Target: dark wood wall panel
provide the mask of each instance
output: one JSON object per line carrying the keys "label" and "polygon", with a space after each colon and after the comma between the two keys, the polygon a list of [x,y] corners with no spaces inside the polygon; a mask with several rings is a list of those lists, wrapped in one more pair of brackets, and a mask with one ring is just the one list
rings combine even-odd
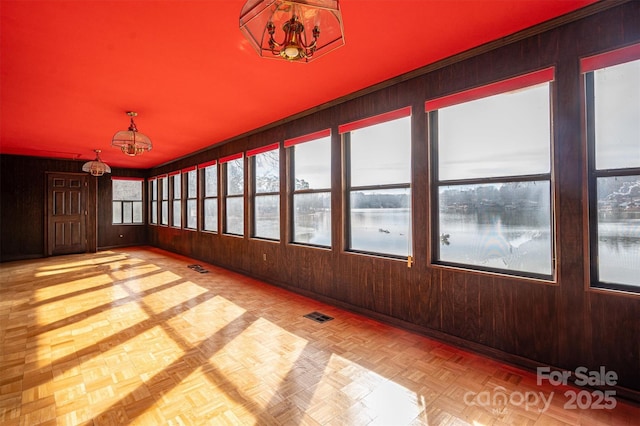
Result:
{"label": "dark wood wall panel", "polygon": [[415,290],[408,302],[404,302],[409,306],[416,319],[412,322],[428,329],[438,330],[442,329],[442,271],[438,269],[431,269],[418,274],[416,281]]}
{"label": "dark wood wall panel", "polygon": [[[624,375],[620,381],[623,385],[637,390],[639,381],[638,374],[640,367],[640,310],[637,303],[631,303],[627,298],[609,294],[588,294],[588,303],[585,310],[589,317],[585,318],[584,327],[590,334],[589,339],[585,338],[585,342],[573,343],[581,346],[587,343],[592,348],[588,358],[580,361],[591,370],[597,370],[603,365],[609,370],[615,370],[619,375]],[[617,366],[623,366],[628,365],[632,374],[635,369],[635,381],[628,382],[627,377],[628,373],[626,369],[617,370]],[[634,379],[634,375],[630,374],[632,380]]]}
{"label": "dark wood wall panel", "polygon": [[546,362],[555,358],[558,350],[558,340],[561,335],[557,318],[554,300],[557,288],[543,284],[537,285],[522,286],[517,283],[511,283],[515,287],[514,292],[515,312],[513,326],[517,328],[516,336],[516,346],[518,354],[532,360]]}
{"label": "dark wood wall panel", "polygon": [[517,353],[516,342],[515,337],[519,331],[516,321],[516,306],[514,302],[515,288],[511,280],[504,278],[494,278],[493,297],[494,302],[493,331],[493,347],[506,353]]}

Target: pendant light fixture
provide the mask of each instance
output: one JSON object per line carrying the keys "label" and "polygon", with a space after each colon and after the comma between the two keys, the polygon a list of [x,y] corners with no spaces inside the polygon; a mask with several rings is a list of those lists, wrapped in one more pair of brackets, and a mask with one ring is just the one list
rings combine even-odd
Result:
{"label": "pendant light fixture", "polygon": [[99,155],[102,150],[94,150],[96,153],[96,159],[85,163],[82,168],[82,171],[89,173],[93,176],[101,176],[105,173],[111,173],[111,168],[106,163],[102,162]]}
{"label": "pendant light fixture", "polygon": [[130,118],[130,125],[127,131],[120,131],[115,134],[112,139],[112,146],[119,147],[124,154],[131,156],[141,155],[146,151],[150,151],[152,148],[152,143],[148,136],[138,131],[133,118],[137,116],[137,112],[130,111],[126,113]]}
{"label": "pendant light fixture", "polygon": [[344,41],[342,19],[338,0],[247,0],[241,12],[240,19],[240,29],[259,55],[265,57],[300,62],[309,62],[343,45]]}

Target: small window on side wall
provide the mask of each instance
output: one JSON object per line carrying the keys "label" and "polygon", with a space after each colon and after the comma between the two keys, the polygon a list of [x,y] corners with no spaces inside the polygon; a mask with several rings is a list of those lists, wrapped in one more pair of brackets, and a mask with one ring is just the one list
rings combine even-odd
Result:
{"label": "small window on side wall", "polygon": [[244,158],[242,153],[219,159],[224,168],[225,186],[223,225],[224,223],[224,233],[228,234],[241,236],[244,235]]}
{"label": "small window on side wall", "polygon": [[112,224],[144,224],[143,213],[143,188],[144,180],[135,178],[118,178],[114,177],[112,180]]}
{"label": "small window on side wall", "polygon": [[589,197],[590,275],[592,287],[635,292],[640,294],[640,44],[583,59],[581,63],[585,86],[587,138],[589,166]]}
{"label": "small window on side wall", "polygon": [[169,173],[170,186],[171,220],[171,227],[182,228],[182,177],[180,171]]}
{"label": "small window on side wall", "polygon": [[551,168],[551,92],[554,69],[551,68],[426,102],[426,110],[429,114],[429,130],[432,159],[432,263],[550,280],[554,274],[554,246]]}
{"label": "small window on side wall", "polygon": [[182,174],[184,183],[185,207],[185,228],[193,230],[197,229],[198,218],[197,197],[198,193],[197,188],[197,170],[195,166],[182,169]]}
{"label": "small window on side wall", "polygon": [[149,205],[149,223],[153,225],[158,225],[158,181],[156,177],[154,177],[148,180],[148,189],[150,202]]}
{"label": "small window on side wall", "polygon": [[169,179],[167,175],[165,175],[158,178],[159,189],[160,197],[160,224],[167,226],[169,223]]}
{"label": "small window on side wall", "polygon": [[201,226],[203,231],[214,232],[218,232],[218,169],[216,160],[215,160],[199,165],[201,183],[202,201],[202,207],[203,217]]}

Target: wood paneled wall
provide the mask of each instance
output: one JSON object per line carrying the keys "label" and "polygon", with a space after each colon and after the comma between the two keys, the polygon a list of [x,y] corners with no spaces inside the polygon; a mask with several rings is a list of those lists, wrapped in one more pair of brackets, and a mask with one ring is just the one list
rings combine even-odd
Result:
{"label": "wood paneled wall", "polygon": [[[82,173],[82,166],[85,161],[50,159],[9,155],[0,155],[0,261],[6,261],[44,257],[45,252],[46,176],[46,172]],[[111,247],[146,244],[146,225],[112,225],[111,200],[111,176],[146,177],[146,171],[113,168],[112,175],[89,178],[89,190],[87,232],[88,245],[97,249]]]}
{"label": "wood paneled wall", "polygon": [[[82,163],[77,161],[66,161],[7,155],[1,155],[0,160],[0,187],[1,191],[0,226],[1,235],[0,250],[0,257],[2,261],[41,257],[45,256],[46,176],[45,172],[81,173]],[[90,197],[95,198],[95,188],[90,188]],[[88,227],[95,228],[95,217]],[[96,236],[94,231],[91,236]]]}
{"label": "wood paneled wall", "polygon": [[[150,226],[148,235],[150,244],[242,272],[307,295],[529,367],[544,364],[572,370],[582,365],[596,371],[601,365],[618,373],[620,387],[629,389],[630,398],[637,398],[640,387],[640,297],[585,290],[588,260],[586,256],[585,149],[582,132],[582,98],[578,58],[640,41],[640,2],[630,2],[461,60],[398,82],[273,126],[153,170],[150,175],[165,173],[202,162],[330,127],[333,134],[333,186],[332,201],[333,249],[320,249],[288,244],[286,239],[277,243],[260,240]],[[556,196],[557,285],[518,278],[430,266],[428,261],[429,241],[429,172],[425,100],[551,66],[556,68],[554,87],[554,177]],[[413,251],[416,263],[410,269],[401,261],[343,252],[343,228],[340,142],[337,125],[409,105],[413,107],[412,131]],[[283,204],[281,223],[286,223],[287,210]],[[285,167],[281,164],[281,175],[285,177]]]}

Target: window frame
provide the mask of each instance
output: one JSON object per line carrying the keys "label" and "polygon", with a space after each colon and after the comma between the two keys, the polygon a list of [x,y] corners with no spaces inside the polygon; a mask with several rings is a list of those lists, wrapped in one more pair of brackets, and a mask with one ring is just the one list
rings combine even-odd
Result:
{"label": "window frame", "polygon": [[588,274],[587,285],[589,290],[610,291],[616,291],[640,295],[640,287],[629,284],[601,281],[600,279],[599,260],[598,205],[597,186],[599,178],[616,178],[637,176],[640,180],[640,166],[599,169],[597,167],[595,111],[596,107],[595,92],[595,72],[602,69],[640,60],[640,43],[587,57],[580,59],[580,70],[582,75],[585,122],[585,138],[587,154],[587,179],[588,241]]}
{"label": "window frame", "polygon": [[169,179],[167,174],[158,176],[159,207],[160,208],[159,215],[159,226],[169,226],[170,221],[169,214]]}
{"label": "window frame", "polygon": [[[289,236],[288,243],[292,244],[325,249],[331,249],[333,245],[333,219],[329,236],[330,240],[328,245],[314,244],[295,240],[295,199],[296,195],[314,194],[328,194],[331,204],[333,175],[332,164],[329,165],[331,182],[329,188],[303,189],[296,189],[295,162],[295,145],[317,141],[321,139],[328,138],[330,153],[332,153],[332,137],[331,128],[292,138],[284,141],[284,146],[287,163],[288,194],[287,195],[289,215],[290,219],[287,224]],[[331,162],[332,155],[329,157]],[[330,211],[330,217],[332,216]]]}
{"label": "window frame", "polygon": [[[182,176],[180,171],[176,171],[169,173],[169,227],[179,229],[183,228],[182,217]],[[179,217],[179,224],[175,223],[176,219],[175,215],[176,207],[178,207]],[[179,193],[176,195],[176,190]]]}
{"label": "window frame", "polygon": [[[144,178],[128,177],[117,177],[115,176],[111,178],[112,186],[112,209],[115,202],[116,203],[120,203],[120,216],[121,222],[117,223],[113,221],[113,209],[112,212],[112,225],[120,226],[121,225],[145,225],[145,215]],[[118,200],[114,198],[113,185],[115,181],[134,181],[140,183],[140,199],[132,200]],[[141,222],[134,222],[134,203],[139,203],[141,211]],[[125,212],[124,203],[131,204],[131,222],[124,222],[124,216]]]}
{"label": "window frame", "polygon": [[[198,177],[198,173],[197,166],[190,166],[192,167],[183,168],[181,172],[183,176],[182,181],[183,207],[182,205],[183,217],[183,229],[188,230],[197,231],[198,227],[199,210],[198,205],[198,184],[199,186]],[[189,226],[189,205],[191,201],[195,206],[195,226]],[[189,177],[192,172],[195,176],[195,197],[190,197],[189,192]]]}
{"label": "window frame", "polygon": [[[413,258],[413,233],[412,184],[411,170],[409,171],[409,181],[405,183],[356,185],[352,186],[351,153],[351,132],[408,117],[410,123],[409,150],[411,155],[412,136],[411,127],[412,108],[409,106],[373,116],[353,122],[340,125],[338,129],[342,139],[343,157],[344,161],[343,168],[343,177],[344,185],[343,189],[344,223],[344,250],[351,253],[363,254],[403,260]],[[361,191],[382,191],[396,189],[409,190],[409,210],[408,251],[407,255],[401,255],[357,249],[352,248],[351,215],[351,193]],[[411,169],[411,162],[407,165]]]}
{"label": "window frame", "polygon": [[[430,190],[430,214],[429,262],[433,266],[460,269],[474,272],[496,274],[525,279],[532,279],[553,284],[557,279],[557,238],[555,214],[554,143],[553,119],[555,111],[555,66],[542,69],[437,98],[425,102],[425,111],[427,115],[427,132],[429,144]],[[550,246],[550,274],[484,266],[453,261],[441,260],[440,213],[440,188],[444,187],[488,184],[523,183],[542,182],[549,185],[549,214]],[[492,96],[529,88],[547,82],[549,86],[549,124],[550,128],[549,141],[549,172],[518,175],[446,179],[439,179],[439,161],[438,148],[439,144],[438,111],[442,108],[482,99]]]}
{"label": "window frame", "polygon": [[148,194],[149,202],[148,223],[151,225],[158,226],[158,182],[157,177],[153,177],[148,180]]}
{"label": "window frame", "polygon": [[[250,232],[251,238],[277,242],[280,241],[282,227],[280,217],[280,196],[281,192],[280,159],[280,143],[275,143],[265,146],[247,151],[246,156],[249,161],[250,173],[250,197],[251,211],[250,223],[251,227]],[[256,210],[258,197],[272,197],[277,195],[278,201],[278,238],[273,238],[257,235],[257,224],[258,214]],[[264,191],[258,192],[257,183],[257,167],[256,162],[259,155],[277,150],[278,160],[278,191]]]}
{"label": "window frame", "polygon": [[[219,186],[220,178],[220,168],[217,160],[212,160],[198,165],[199,199],[199,209],[202,213],[199,222],[199,229],[203,232],[219,234],[220,224],[220,184]],[[207,200],[215,200],[215,209],[216,213],[215,222],[215,229],[207,229],[205,225],[206,223],[206,204]],[[214,195],[206,196],[206,187],[207,186],[206,177],[207,169],[215,166],[215,186],[216,190]]]}
{"label": "window frame", "polygon": [[[246,181],[246,165],[244,153],[241,152],[236,154],[230,155],[219,159],[219,164],[223,166],[222,176],[224,176],[223,187],[223,203],[222,210],[223,234],[225,235],[239,237],[244,237],[246,232],[245,219],[246,213],[245,205]],[[242,233],[229,232],[228,204],[229,200],[237,200],[241,199],[242,211]],[[234,162],[240,160],[238,163],[242,166],[242,192],[237,194],[229,194],[228,186],[229,182],[229,163]]]}

